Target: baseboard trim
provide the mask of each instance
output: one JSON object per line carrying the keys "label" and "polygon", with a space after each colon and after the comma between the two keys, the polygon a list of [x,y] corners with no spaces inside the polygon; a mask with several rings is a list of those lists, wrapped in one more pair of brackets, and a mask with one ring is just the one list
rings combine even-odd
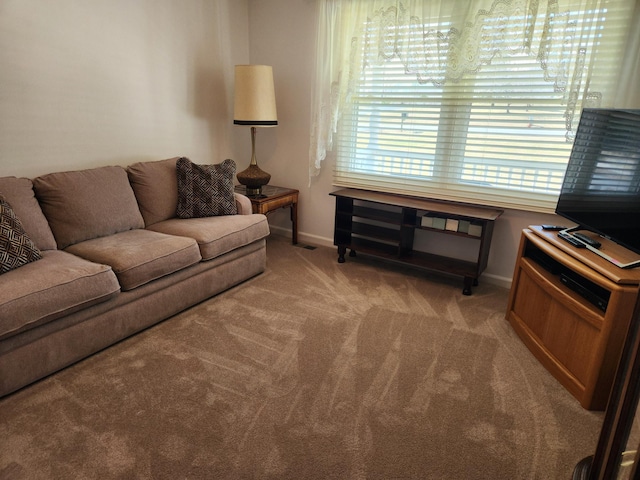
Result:
{"label": "baseboard trim", "polygon": [[[319,236],[306,234],[302,232],[298,232],[298,243],[307,243],[318,246],[334,247],[333,243],[333,239]],[[280,236],[285,236],[291,239],[292,233],[292,229],[278,226],[270,225],[270,229],[273,234]]]}

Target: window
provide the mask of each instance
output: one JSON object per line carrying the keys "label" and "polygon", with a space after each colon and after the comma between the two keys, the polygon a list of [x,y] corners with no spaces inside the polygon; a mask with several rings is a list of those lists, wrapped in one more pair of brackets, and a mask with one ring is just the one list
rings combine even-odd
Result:
{"label": "window", "polygon": [[581,108],[601,105],[608,90],[614,89],[627,32],[626,24],[633,1],[597,2],[598,9],[587,9],[595,2],[574,0],[564,12],[542,9],[534,14],[517,9],[503,12],[504,4],[495,1],[491,11],[479,10],[472,26],[457,27],[451,16],[432,20],[395,6],[381,7],[367,15],[350,38],[348,67],[341,70],[342,92],[337,81],[332,96],[341,99],[334,140],[336,156],[334,185],[542,211],[553,211],[562,182]]}

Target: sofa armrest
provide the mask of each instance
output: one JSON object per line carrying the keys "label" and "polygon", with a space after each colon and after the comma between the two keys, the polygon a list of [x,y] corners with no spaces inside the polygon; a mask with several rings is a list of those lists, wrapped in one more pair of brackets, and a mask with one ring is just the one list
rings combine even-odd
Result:
{"label": "sofa armrest", "polygon": [[245,215],[252,214],[252,206],[251,202],[247,196],[234,192],[235,199],[237,208],[238,214]]}

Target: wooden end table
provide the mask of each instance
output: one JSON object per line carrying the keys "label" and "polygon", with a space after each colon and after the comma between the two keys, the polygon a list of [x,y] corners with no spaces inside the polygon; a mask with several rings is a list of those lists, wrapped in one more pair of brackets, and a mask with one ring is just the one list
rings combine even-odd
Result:
{"label": "wooden end table", "polygon": [[292,224],[292,244],[297,244],[297,207],[299,190],[269,185],[262,186],[261,194],[257,195],[247,195],[245,185],[237,185],[234,191],[248,197],[251,201],[253,213],[267,214],[281,208],[290,207],[290,216]]}

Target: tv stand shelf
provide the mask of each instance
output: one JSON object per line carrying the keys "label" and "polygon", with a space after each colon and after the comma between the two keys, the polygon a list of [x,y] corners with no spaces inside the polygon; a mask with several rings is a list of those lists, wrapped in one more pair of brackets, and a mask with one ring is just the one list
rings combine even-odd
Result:
{"label": "tv stand shelf", "polygon": [[[587,410],[602,410],[606,407],[625,336],[640,292],[640,269],[621,269],[587,249],[575,247],[558,237],[557,232],[547,231],[538,226],[531,226],[522,233],[506,315],[514,330],[537,359]],[[632,253],[602,237],[602,249],[614,255],[629,258]]]}
{"label": "tv stand shelf", "polygon": [[[334,243],[338,248],[338,263],[344,263],[346,251],[350,248],[350,256],[355,256],[357,251],[362,253],[424,269],[449,273],[463,277],[463,294],[470,295],[472,286],[477,285],[479,276],[486,268],[495,219],[501,215],[501,210],[459,203],[438,201],[398,195],[352,189],[345,189],[330,193],[336,198]],[[469,238],[477,242],[477,259],[472,261],[414,250],[415,233],[422,230]],[[421,218],[425,215],[433,215],[444,221],[448,220],[458,225],[461,221],[476,228],[477,236],[463,231],[423,226]]]}

